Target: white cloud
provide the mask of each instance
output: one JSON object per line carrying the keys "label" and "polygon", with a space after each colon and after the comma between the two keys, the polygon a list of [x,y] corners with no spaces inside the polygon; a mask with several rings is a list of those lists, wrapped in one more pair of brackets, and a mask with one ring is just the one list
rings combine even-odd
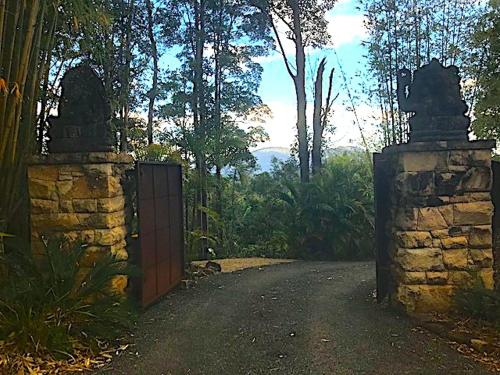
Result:
{"label": "white cloud", "polygon": [[[273,113],[273,117],[267,120],[263,125],[269,135],[270,140],[257,146],[257,148],[268,147],[290,147],[294,142],[296,138],[296,108],[294,103],[285,103],[278,101],[273,101],[267,103]],[[332,122],[336,129],[334,133],[328,136],[329,142],[333,147],[358,145],[357,146],[363,147],[359,128],[355,122],[355,118],[354,113],[341,104],[335,104],[333,107],[334,113],[332,118]],[[376,130],[374,123],[378,114],[377,110],[363,103],[356,109],[365,137],[369,139],[373,138],[376,134]],[[309,124],[312,120],[312,105],[308,103],[307,112],[307,118]]]}
{"label": "white cloud", "polygon": [[269,135],[270,140],[262,144],[258,144],[258,148],[265,147],[289,147],[295,141],[296,127],[296,112],[295,105],[284,103],[280,101],[272,101],[267,103],[272,112],[273,117],[268,119],[263,125],[263,126]]}
{"label": "white cloud", "polygon": [[339,14],[327,14],[326,18],[328,22],[328,31],[332,38],[333,46],[337,48],[345,44],[351,43],[366,36],[367,32],[364,22],[364,16],[359,14],[355,15]]}
{"label": "white cloud", "polygon": [[[337,48],[343,45],[353,43],[367,35],[367,31],[364,25],[364,16],[359,14],[354,14],[350,15],[346,14],[334,14],[334,12],[326,14],[326,19],[328,23],[327,29],[332,39],[332,45]],[[295,47],[293,42],[286,37],[286,26],[280,22],[277,27],[283,46],[285,53],[288,57],[293,57],[295,52]],[[259,63],[267,63],[282,59],[282,55],[277,42],[275,40],[277,51],[272,52],[269,56],[258,57],[253,60]],[[307,52],[308,54],[316,52],[318,49],[307,48]],[[342,0],[336,4],[344,3],[348,3],[353,0]]]}
{"label": "white cloud", "polygon": [[269,55],[265,56],[261,56],[253,58],[253,61],[257,63],[262,64],[276,61],[282,59],[282,55],[279,53],[275,51],[274,51]]}

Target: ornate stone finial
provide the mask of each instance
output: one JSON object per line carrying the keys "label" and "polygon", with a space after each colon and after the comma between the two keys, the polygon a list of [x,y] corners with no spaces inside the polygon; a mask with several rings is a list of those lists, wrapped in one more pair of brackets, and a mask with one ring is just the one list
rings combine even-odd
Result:
{"label": "ornate stone finial", "polygon": [[410,129],[410,142],[458,140],[466,141],[470,118],[465,115],[468,107],[462,99],[460,92],[460,79],[457,66],[444,67],[437,59],[433,59],[430,63],[421,67],[414,72],[413,81],[409,69],[400,69],[397,76],[397,96],[400,109],[405,112],[412,112],[415,114],[409,119]]}
{"label": "ornate stone finial", "polygon": [[58,107],[58,117],[50,116],[48,120],[50,127],[48,133],[50,139],[48,143],[48,149],[50,153],[97,152],[113,151],[114,139],[110,124],[111,112],[109,103],[106,98],[104,86],[95,72],[89,66],[81,65],[70,69],[65,73],[61,81],[62,91]]}

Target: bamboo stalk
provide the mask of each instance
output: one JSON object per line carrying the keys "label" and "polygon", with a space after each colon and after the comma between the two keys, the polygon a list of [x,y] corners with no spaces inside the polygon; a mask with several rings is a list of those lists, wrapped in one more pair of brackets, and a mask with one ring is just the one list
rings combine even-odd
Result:
{"label": "bamboo stalk", "polygon": [[[15,45],[16,29],[18,22],[20,10],[20,3],[15,0],[9,2],[11,7],[7,7],[7,14],[11,16],[6,18],[6,23],[5,28],[7,32],[4,34],[5,40],[0,41],[2,45],[11,47],[4,50],[0,58],[0,68],[1,66],[3,76],[6,82],[7,88],[10,88],[10,72],[12,57]],[[4,152],[2,151],[5,147],[4,143],[8,142],[9,125],[6,121],[7,113],[7,105],[11,96],[8,94],[5,96],[0,96],[0,125],[2,128],[2,136],[0,140],[0,166],[2,162]]]}
{"label": "bamboo stalk", "polygon": [[36,105],[38,101],[39,81],[41,70],[39,69],[39,65],[41,45],[41,38],[42,34],[46,8],[45,2],[43,2],[41,9],[37,17],[34,48],[31,48],[31,53],[29,66],[26,72],[32,72],[29,81],[28,79],[28,75],[25,76],[26,85],[24,89],[25,93],[29,93],[25,98],[28,102],[23,107],[22,123],[21,124],[23,130],[20,139],[24,140],[28,143],[20,145],[18,152],[22,158],[21,152],[27,150],[26,154],[31,154],[35,139],[32,137],[33,133],[33,129],[35,124],[33,120],[36,115]]}
{"label": "bamboo stalk", "polygon": [[[1,42],[3,39],[3,34],[4,24],[5,14],[6,0],[0,0],[0,52],[0,56],[2,56],[3,48],[3,43],[1,43]],[[1,67],[0,65],[0,77],[2,76],[2,72]]]}
{"label": "bamboo stalk", "polygon": [[15,18],[12,24],[12,34],[11,47],[9,53],[4,56],[4,66],[6,66],[6,73],[7,87],[9,91],[5,103],[5,108],[3,108],[3,123],[5,127],[5,132],[0,149],[0,154],[5,161],[9,161],[3,157],[5,157],[7,144],[11,138],[11,133],[13,130],[13,115],[16,111],[15,100],[16,95],[15,86],[16,85],[15,78],[17,74],[16,68],[18,64],[17,58],[19,54],[17,52],[22,44],[23,25],[24,15],[25,1],[17,4],[19,5],[16,9]]}
{"label": "bamboo stalk", "polygon": [[10,162],[13,163],[15,159],[15,151],[17,147],[21,115],[24,102],[23,98],[28,67],[30,60],[31,50],[33,42],[37,15],[38,15],[39,5],[39,0],[34,0],[29,9],[29,12],[26,17],[26,27],[25,36],[23,42],[23,47],[18,58],[19,60],[19,67],[17,70],[16,80],[15,82],[18,86],[20,96],[15,98],[16,111],[14,119],[11,112],[9,120],[13,122],[13,134],[10,145],[11,149]]}
{"label": "bamboo stalk", "polygon": [[20,124],[16,120],[20,115],[18,106],[21,98],[20,83],[18,77],[20,60],[23,47],[26,40],[23,36],[24,34],[24,27],[26,15],[26,1],[24,0],[22,3],[17,25],[16,26],[17,33],[14,42],[16,47],[13,51],[9,65],[10,91],[9,97],[7,99],[7,119],[5,120],[7,125],[7,136],[0,150],[0,155],[4,156],[6,164],[10,164],[10,153],[14,139],[13,135],[17,133],[16,127]]}
{"label": "bamboo stalk", "polygon": [[44,52],[42,63],[40,69],[39,81],[44,83],[41,88],[42,92],[40,111],[37,119],[38,127],[38,134],[37,138],[38,146],[38,152],[42,154],[43,148],[44,127],[46,119],[47,98],[47,94],[49,83],[49,74],[51,67],[52,52],[55,40],[55,28],[57,23],[58,15],[57,9],[53,8],[53,12],[48,11],[48,18],[51,22],[49,29],[49,32],[46,45],[42,49]]}

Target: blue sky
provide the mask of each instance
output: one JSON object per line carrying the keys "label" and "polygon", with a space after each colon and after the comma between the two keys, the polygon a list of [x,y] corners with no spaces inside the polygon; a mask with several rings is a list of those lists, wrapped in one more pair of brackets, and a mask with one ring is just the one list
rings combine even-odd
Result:
{"label": "blue sky", "polygon": [[[353,124],[354,116],[347,108],[351,106],[347,94],[341,72],[341,66],[345,73],[346,80],[353,93],[359,91],[360,83],[356,75],[364,71],[365,61],[363,56],[365,52],[360,43],[367,34],[363,24],[363,15],[361,11],[356,9],[359,0],[337,0],[336,6],[327,14],[328,30],[332,38],[332,44],[321,49],[309,50],[306,61],[308,108],[307,119],[309,126],[312,120],[313,84],[312,77],[321,58],[327,57],[327,65],[324,79],[327,80],[330,69],[335,67],[334,84],[334,93],[340,93],[334,105],[332,121],[336,129],[333,134],[327,134],[330,147],[353,145],[361,145],[359,128]],[[270,147],[290,147],[294,142],[296,135],[296,102],[293,82],[288,74],[283,61],[282,55],[276,51],[271,55],[258,59],[263,68],[262,82],[259,89],[259,93],[264,103],[269,106],[273,114],[272,118],[267,119],[263,125],[270,137],[270,141],[258,145],[257,148]],[[162,65],[171,69],[178,68],[179,62],[175,56],[175,48],[162,57]],[[374,112],[370,107],[356,102],[359,118],[368,120]],[[285,49],[293,62],[294,50],[292,42],[288,41],[283,37]],[[364,128],[370,133],[370,124],[363,124]]]}
{"label": "blue sky", "polygon": [[[306,72],[313,73],[321,57],[327,57],[327,72],[331,67],[335,67],[334,84],[334,92],[340,94],[334,106],[335,111],[332,120],[336,130],[329,138],[331,146],[360,145],[359,128],[353,124],[353,114],[346,109],[350,105],[341,73],[341,66],[344,72],[350,88],[353,92],[359,91],[359,82],[355,75],[363,70],[365,65],[364,52],[361,42],[366,35],[366,31],[363,25],[363,15],[361,11],[357,10],[358,0],[339,0],[332,11],[327,16],[329,23],[328,28],[333,41],[332,45],[320,50],[308,51]],[[265,104],[269,106],[273,113],[274,117],[263,124],[270,136],[270,141],[260,146],[279,147],[288,147],[293,142],[296,133],[295,122],[295,96],[293,83],[287,72],[281,55],[277,53],[262,59],[261,63],[264,69],[261,86],[259,92]],[[309,74],[307,85],[308,103],[308,123],[310,123],[312,111],[312,74]],[[368,106],[356,102],[359,116],[365,119],[369,118],[372,111]],[[290,57],[294,57],[291,43],[286,47],[290,52]],[[370,126],[363,124],[368,131]]]}

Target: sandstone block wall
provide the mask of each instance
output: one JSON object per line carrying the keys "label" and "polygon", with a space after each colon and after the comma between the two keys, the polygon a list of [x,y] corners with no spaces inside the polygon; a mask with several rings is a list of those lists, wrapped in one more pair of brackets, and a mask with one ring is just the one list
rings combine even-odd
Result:
{"label": "sandstone block wall", "polygon": [[390,219],[387,225],[392,277],[394,286],[391,298],[409,311],[422,312],[447,310],[451,305],[455,288],[469,285],[478,277],[488,289],[494,287],[492,241],[492,222],[493,206],[490,193],[492,183],[491,160],[492,141],[476,141],[472,142],[439,142],[401,145],[384,150],[390,170],[391,190],[389,204]]}
{"label": "sandstone block wall", "polygon": [[[87,245],[85,261],[90,264],[100,254],[110,252],[120,259],[128,259],[126,238],[128,231],[127,224],[126,199],[123,187],[125,171],[133,166],[131,156],[111,153],[87,153],[85,154],[55,154],[35,160],[28,168],[28,178],[31,209],[31,226],[33,251],[39,254],[42,250],[41,235],[49,236],[54,235],[61,236],[72,242],[81,241]],[[114,287],[123,291],[127,283],[126,277],[115,278]]]}

